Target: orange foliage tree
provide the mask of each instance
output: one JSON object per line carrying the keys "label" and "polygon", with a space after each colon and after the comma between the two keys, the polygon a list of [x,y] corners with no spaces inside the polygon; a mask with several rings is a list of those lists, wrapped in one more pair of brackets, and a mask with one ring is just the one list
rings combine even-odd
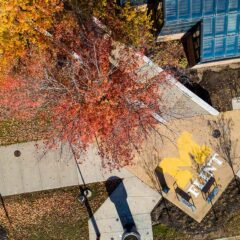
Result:
{"label": "orange foliage tree", "polygon": [[[159,110],[159,85],[163,79],[162,75],[148,79],[138,75],[136,71],[139,67],[139,62],[142,56],[131,52],[127,48],[118,53],[125,56],[124,61],[119,58],[117,62],[111,62],[112,42],[111,37],[105,33],[91,21],[79,25],[72,16],[67,16],[54,27],[52,47],[44,51],[39,55],[34,55],[34,51],[29,53],[29,57],[24,58],[18,74],[12,75],[16,82],[24,80],[24,88],[15,88],[15,92],[23,91],[20,101],[26,100],[26,105],[18,115],[25,118],[25,114],[30,109],[32,114],[34,109],[46,109],[42,116],[49,121],[52,127],[46,136],[47,142],[51,143],[60,141],[70,143],[76,154],[80,154],[87,150],[92,144],[96,144],[104,165],[110,167],[120,167],[130,164],[133,157],[133,151],[139,150],[140,144],[147,136],[148,130],[154,127],[157,122],[151,115]],[[5,101],[0,101],[2,109],[10,100],[8,94]],[[5,108],[6,115],[12,113],[12,108]],[[73,53],[79,57],[73,58]]]}

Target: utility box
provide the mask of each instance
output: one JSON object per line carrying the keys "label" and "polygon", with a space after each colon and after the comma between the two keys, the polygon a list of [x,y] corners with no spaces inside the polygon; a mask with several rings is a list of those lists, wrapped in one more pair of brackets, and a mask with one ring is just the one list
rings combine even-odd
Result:
{"label": "utility box", "polygon": [[240,97],[235,97],[237,98],[233,98],[232,101],[232,106],[233,110],[240,110]]}

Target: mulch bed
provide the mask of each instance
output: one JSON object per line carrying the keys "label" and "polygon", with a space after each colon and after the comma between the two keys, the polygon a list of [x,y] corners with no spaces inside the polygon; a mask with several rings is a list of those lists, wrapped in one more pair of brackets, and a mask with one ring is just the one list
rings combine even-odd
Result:
{"label": "mulch bed", "polygon": [[240,97],[240,68],[235,69],[227,68],[226,68],[219,71],[207,70],[203,72],[202,79],[200,83],[203,88],[207,89],[210,94],[211,99],[213,107],[220,111],[227,111],[232,110],[232,98],[236,97]]}
{"label": "mulch bed", "polygon": [[[240,234],[240,195],[234,179],[229,185],[217,202],[214,205],[214,213],[212,209],[206,216],[201,223],[198,223],[191,218],[174,205],[167,201],[167,207],[169,212],[170,218],[168,217],[167,212],[162,201],[153,211],[152,216],[153,221],[155,224],[159,223],[164,224],[181,232],[185,234],[184,240],[188,237],[193,240],[198,239],[205,239],[207,240],[219,237],[232,236]],[[165,239],[171,239],[170,237]]]}

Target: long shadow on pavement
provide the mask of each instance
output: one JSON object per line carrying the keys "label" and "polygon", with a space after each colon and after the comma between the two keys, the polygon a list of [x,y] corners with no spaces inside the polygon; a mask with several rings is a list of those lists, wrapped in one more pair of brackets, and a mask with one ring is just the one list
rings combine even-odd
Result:
{"label": "long shadow on pavement", "polygon": [[[121,178],[115,177],[111,177],[105,182],[106,189],[109,195],[110,200],[114,203],[115,206],[120,220],[124,230],[128,232],[130,232],[135,225],[134,218],[133,220],[132,214],[127,201],[127,193]],[[113,183],[115,182],[119,183],[119,184],[114,192],[113,190]]]}

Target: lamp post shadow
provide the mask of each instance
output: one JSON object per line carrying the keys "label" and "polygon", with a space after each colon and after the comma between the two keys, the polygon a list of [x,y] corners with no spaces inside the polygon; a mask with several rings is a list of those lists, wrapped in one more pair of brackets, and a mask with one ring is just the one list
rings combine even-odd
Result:
{"label": "lamp post shadow", "polygon": [[[119,219],[124,230],[124,234],[134,232],[138,233],[137,232],[136,227],[132,214],[127,201],[127,192],[121,178],[115,177],[111,177],[105,182],[106,189],[109,195],[109,197],[113,204],[114,204],[119,218],[118,217],[117,222]],[[113,185],[117,182],[118,184],[117,188],[113,189]]]}
{"label": "lamp post shadow", "polygon": [[85,191],[86,189],[79,185],[80,193],[81,196],[84,196],[84,200],[83,202],[85,206],[88,213],[89,218],[91,222],[96,235],[96,240],[100,240],[101,233],[100,232],[95,218],[92,210],[87,197],[85,195]]}

